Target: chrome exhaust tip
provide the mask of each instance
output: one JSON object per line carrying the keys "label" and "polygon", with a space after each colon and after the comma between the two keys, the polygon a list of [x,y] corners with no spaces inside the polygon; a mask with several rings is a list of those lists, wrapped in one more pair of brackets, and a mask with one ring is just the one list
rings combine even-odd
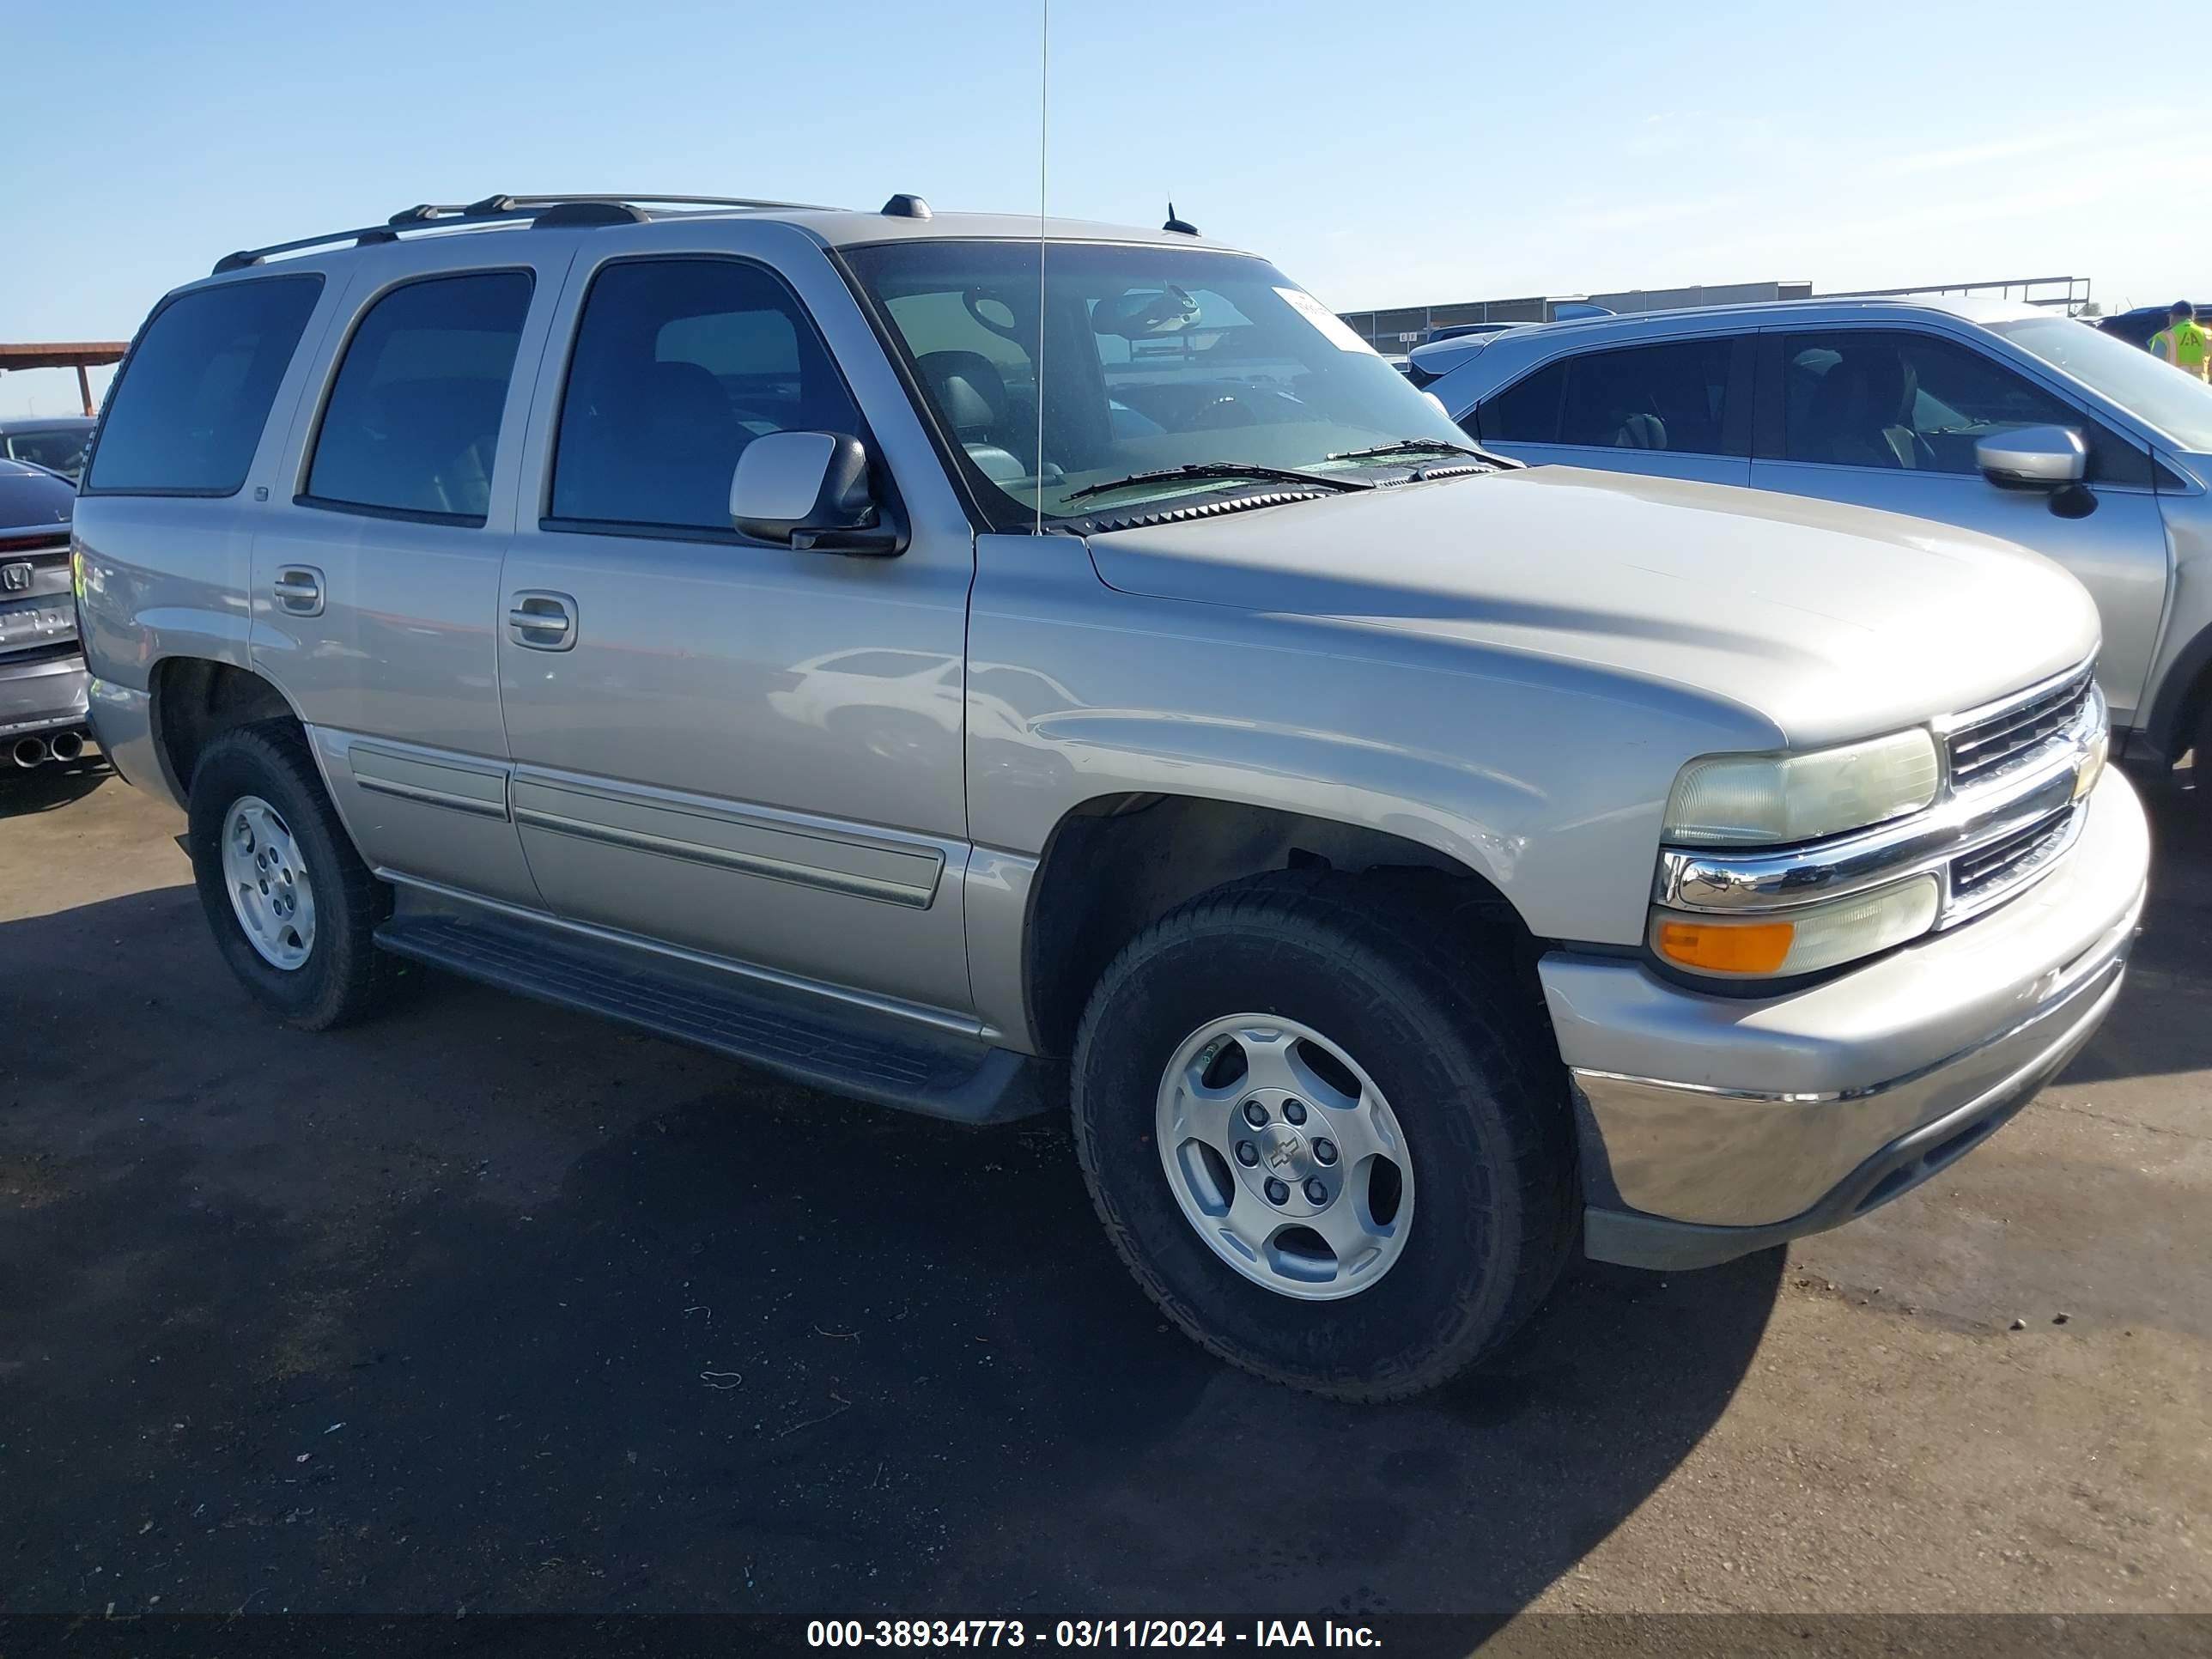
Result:
{"label": "chrome exhaust tip", "polygon": [[52,760],[64,763],[74,763],[81,758],[84,750],[84,739],[82,734],[74,731],[66,731],[52,736],[48,744],[48,753]]}
{"label": "chrome exhaust tip", "polygon": [[45,739],[34,736],[21,738],[12,746],[11,756],[15,765],[27,769],[39,766],[49,758],[50,751]]}

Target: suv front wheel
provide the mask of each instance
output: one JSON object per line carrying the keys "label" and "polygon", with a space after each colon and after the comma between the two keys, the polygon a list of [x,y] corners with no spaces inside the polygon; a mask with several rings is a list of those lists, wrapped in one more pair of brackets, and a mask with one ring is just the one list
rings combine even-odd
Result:
{"label": "suv front wheel", "polygon": [[1211,1351],[1264,1377],[1341,1399],[1380,1401],[1439,1385],[1507,1339],[1539,1305],[1571,1250],[1577,1215],[1571,1118],[1538,1007],[1503,963],[1474,946],[1407,885],[1390,879],[1302,874],[1263,878],[1206,894],[1152,925],[1117,957],[1094,995],[1078,1040],[1073,1080],[1075,1134],[1086,1182],[1111,1239],[1139,1283],[1175,1323]]}
{"label": "suv front wheel", "polygon": [[284,720],[235,727],[212,740],[194,769],[189,799],[188,840],[200,899],[220,950],[236,976],[260,1001],[299,1027],[320,1030],[354,1022],[375,1010],[407,970],[404,963],[375,949],[374,930],[391,912],[391,890],[368,871],[331,808],[299,728]]}

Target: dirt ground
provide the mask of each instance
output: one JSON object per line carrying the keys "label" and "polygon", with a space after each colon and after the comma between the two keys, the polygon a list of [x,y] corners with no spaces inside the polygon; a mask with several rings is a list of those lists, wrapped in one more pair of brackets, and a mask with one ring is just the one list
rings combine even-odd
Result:
{"label": "dirt ground", "polygon": [[1336,1407],[1224,1370],[1160,1323],[1101,1239],[1057,1121],[973,1133],[814,1096],[684,1050],[453,981],[376,1026],[319,1037],[281,1030],[251,1006],[216,957],[167,813],[112,778],[52,769],[0,780],[0,1612],[728,1610],[1108,1615],[1618,1610],[2212,1610],[2212,837],[2184,800],[2156,804],[2160,852],[2146,933],[2118,1010],[2063,1080],[1961,1165],[1849,1230],[1723,1267],[1662,1279],[1595,1267],[1574,1273],[1510,1354],[1445,1394],[1388,1410]]}

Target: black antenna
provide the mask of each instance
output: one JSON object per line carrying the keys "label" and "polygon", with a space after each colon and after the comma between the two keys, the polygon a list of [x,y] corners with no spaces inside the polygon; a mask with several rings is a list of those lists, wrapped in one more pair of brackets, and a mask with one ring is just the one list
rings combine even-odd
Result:
{"label": "black antenna", "polygon": [[1200,234],[1196,227],[1178,217],[1172,199],[1168,204],[1168,217],[1162,228],[1164,232],[1196,236]]}

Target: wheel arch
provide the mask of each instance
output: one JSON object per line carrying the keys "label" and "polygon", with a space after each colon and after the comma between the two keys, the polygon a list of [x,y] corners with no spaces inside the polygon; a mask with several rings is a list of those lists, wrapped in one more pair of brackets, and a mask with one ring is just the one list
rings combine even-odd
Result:
{"label": "wheel arch", "polygon": [[1510,956],[1534,987],[1535,941],[1515,906],[1494,881],[1455,854],[1416,837],[1355,823],[1211,796],[1122,793],[1093,797],[1067,810],[1054,826],[1031,881],[1023,939],[1023,982],[1031,1030],[1043,1053],[1068,1054],[1090,994],[1120,949],[1152,921],[1196,896],[1235,880],[1279,870],[1316,867],[1430,885],[1455,901],[1455,916]]}
{"label": "wheel arch", "polygon": [[2212,623],[2207,623],[2181,647],[2163,674],[2148,717],[2140,726],[2141,739],[2151,757],[2168,766],[2177,764],[2189,747],[2205,710],[2212,705]]}
{"label": "wheel arch", "polygon": [[178,654],[156,661],[149,676],[151,730],[156,753],[171,791],[178,802],[188,804],[191,780],[199,757],[216,737],[239,726],[279,719],[301,723],[297,711],[275,684],[246,668],[214,659]]}

